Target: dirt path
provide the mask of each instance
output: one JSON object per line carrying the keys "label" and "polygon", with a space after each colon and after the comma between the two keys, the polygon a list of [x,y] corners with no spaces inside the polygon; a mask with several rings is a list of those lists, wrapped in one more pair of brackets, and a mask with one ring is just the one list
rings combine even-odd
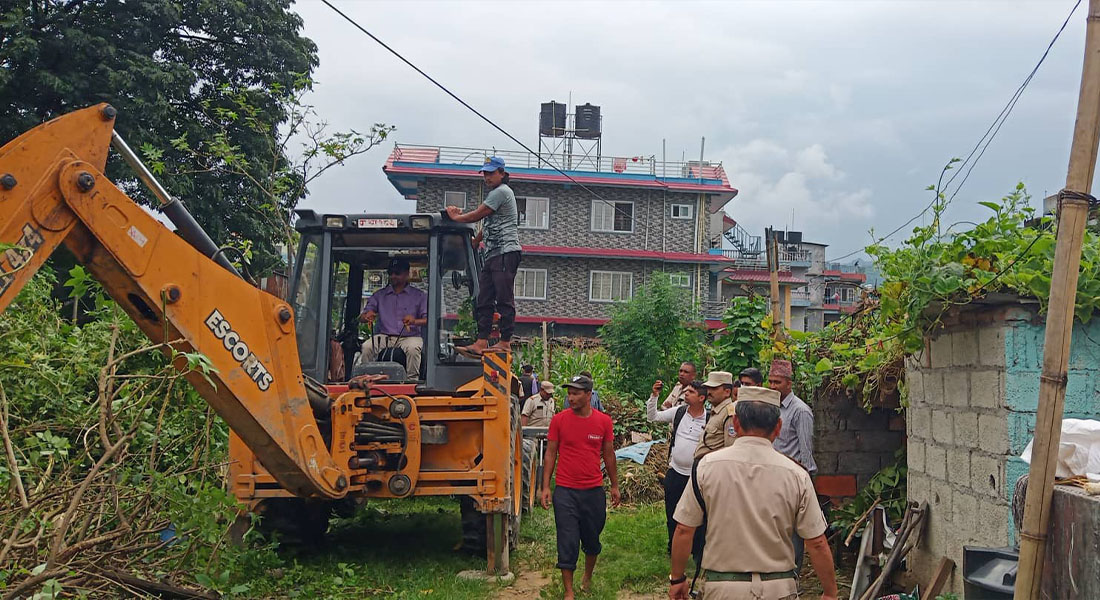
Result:
{"label": "dirt path", "polygon": [[495,597],[498,600],[518,600],[523,599],[538,598],[541,590],[550,584],[550,578],[541,571],[535,570],[524,569],[517,577],[515,581],[509,586],[502,588]]}

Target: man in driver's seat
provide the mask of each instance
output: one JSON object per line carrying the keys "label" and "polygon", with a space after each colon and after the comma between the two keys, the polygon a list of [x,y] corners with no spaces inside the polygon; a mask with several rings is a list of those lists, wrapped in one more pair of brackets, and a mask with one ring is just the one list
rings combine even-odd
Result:
{"label": "man in driver's seat", "polygon": [[387,269],[389,284],[372,295],[367,302],[359,320],[374,325],[373,335],[362,346],[360,364],[376,360],[380,353],[390,348],[401,349],[406,355],[406,373],[410,379],[419,379],[423,343],[421,328],[427,324],[427,293],[409,285],[410,265],[405,258],[394,258]]}

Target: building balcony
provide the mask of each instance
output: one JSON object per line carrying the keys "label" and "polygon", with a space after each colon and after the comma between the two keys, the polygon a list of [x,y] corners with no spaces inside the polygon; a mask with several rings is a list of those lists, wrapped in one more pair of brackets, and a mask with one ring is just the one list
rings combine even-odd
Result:
{"label": "building balcony", "polygon": [[[740,249],[726,249],[712,248],[709,253],[719,254],[732,261],[740,268],[750,269],[768,270],[766,257],[762,254],[755,256],[747,256]],[[780,270],[788,270],[792,268],[809,268],[812,264],[811,252],[807,250],[781,250],[779,254],[779,262]]]}
{"label": "building balcony", "polygon": [[866,275],[855,266],[831,262],[826,264],[822,274],[826,279],[850,281],[862,283],[866,281]]}
{"label": "building balcony", "polygon": [[791,307],[809,307],[812,303],[811,296],[809,291],[796,289],[790,291],[791,301]]}

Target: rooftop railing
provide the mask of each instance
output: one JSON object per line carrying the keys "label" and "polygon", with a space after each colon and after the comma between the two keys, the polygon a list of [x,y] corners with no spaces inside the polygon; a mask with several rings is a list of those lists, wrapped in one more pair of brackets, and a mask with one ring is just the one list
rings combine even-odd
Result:
{"label": "rooftop railing", "polygon": [[699,161],[678,162],[674,161],[661,162],[653,156],[611,157],[580,154],[546,153],[537,156],[525,151],[408,144],[396,144],[392,157],[395,162],[423,162],[475,166],[483,164],[491,156],[501,157],[508,166],[520,168],[560,169],[567,171],[649,175],[657,177],[697,179],[724,179],[725,175],[721,162],[703,161],[701,170]]}

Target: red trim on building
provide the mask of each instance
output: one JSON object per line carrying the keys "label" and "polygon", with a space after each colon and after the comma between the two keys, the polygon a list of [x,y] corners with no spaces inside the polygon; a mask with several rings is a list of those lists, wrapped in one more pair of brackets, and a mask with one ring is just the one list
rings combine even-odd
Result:
{"label": "red trim on building", "polygon": [[[610,320],[601,318],[583,318],[567,317],[532,315],[517,315],[516,322],[521,323],[530,323],[535,324],[544,322],[551,322],[566,325],[577,325],[600,326],[605,324]],[[720,320],[712,319],[706,319],[705,322],[707,328],[712,330],[724,327],[724,323]],[[443,318],[451,320],[457,320],[457,314],[444,314]]]}
{"label": "red trim on building", "polygon": [[[752,269],[727,269],[724,273],[724,278],[734,281],[743,282],[770,282],[770,274],[768,271]],[[791,272],[780,272],[777,280],[781,283],[796,285],[806,285],[807,281],[794,277]]]}
{"label": "red trim on building", "polygon": [[866,280],[866,275],[862,273],[843,272],[838,270],[824,270],[822,275],[830,277],[836,277],[847,280],[865,282]]}
{"label": "red trim on building", "polygon": [[552,256],[588,256],[605,258],[643,259],[673,262],[688,262],[713,263],[732,262],[732,260],[720,255],[677,252],[662,252],[645,250],[600,248],[541,246],[523,245],[524,254]]}

